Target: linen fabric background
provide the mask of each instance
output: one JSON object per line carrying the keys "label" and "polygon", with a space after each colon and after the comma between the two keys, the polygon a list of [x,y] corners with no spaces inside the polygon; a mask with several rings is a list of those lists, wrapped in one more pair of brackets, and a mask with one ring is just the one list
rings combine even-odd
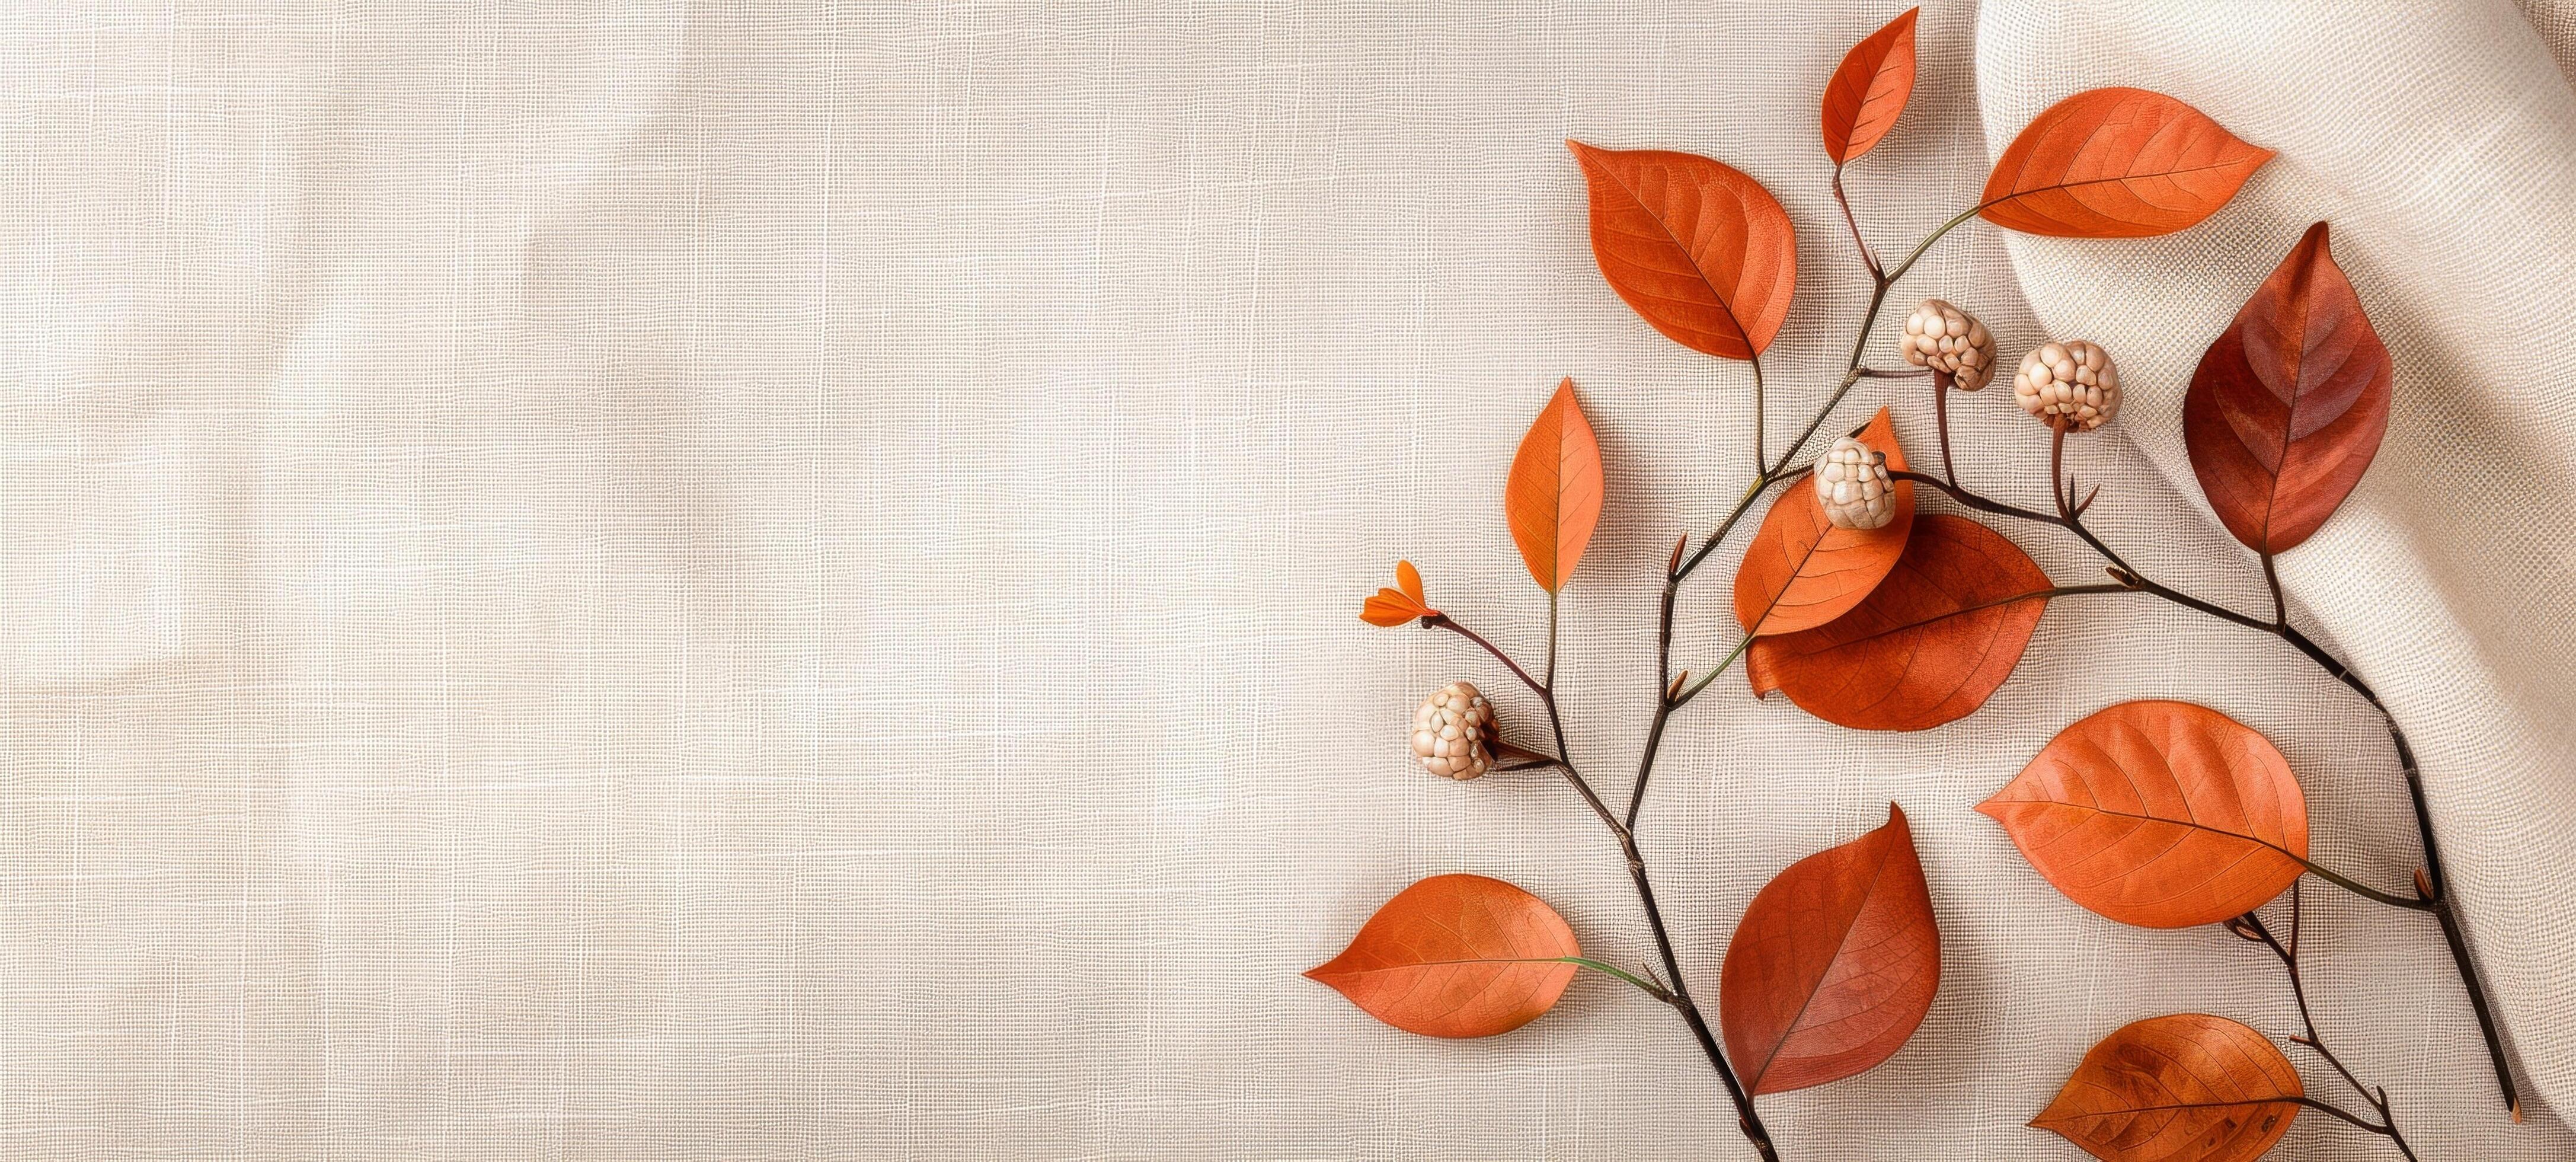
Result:
{"label": "linen fabric background", "polygon": [[[1656,571],[1675,535],[1705,531],[1747,478],[1748,377],[1654,335],[1601,282],[1565,137],[1717,155],[1780,194],[1801,233],[1798,305],[1768,361],[1775,442],[1830,388],[1867,287],[1827,195],[1815,105],[1839,55],[1902,3],[1324,3],[22,5],[0,36],[0,1153],[22,1158],[1749,1158],[1708,1068],[1671,1014],[1598,977],[1522,1032],[1456,1044],[1397,1034],[1299,976],[1412,879],[1457,870],[1508,877],[1557,905],[1595,956],[1652,959],[1616,849],[1562,785],[1531,775],[1452,785],[1411,767],[1403,727],[1428,689],[1471,676],[1526,734],[1537,708],[1453,638],[1362,626],[1357,602],[1411,557],[1439,606],[1533,656],[1545,621],[1501,519],[1500,484],[1521,430],[1561,375],[1574,376],[1606,448],[1608,515],[1566,597],[1561,666],[1574,752],[1622,796],[1651,705]],[[2125,369],[2127,412],[2074,451],[2102,532],[2153,574],[2251,610],[2259,575],[2200,503],[2179,445],[2178,401],[2201,349],[2310,220],[2323,219],[2398,362],[2395,412],[2377,467],[2325,532],[2280,562],[2299,617],[2383,690],[2419,747],[2450,866],[2525,1078],[2530,1122],[2504,1120],[2466,1004],[2429,920],[2307,888],[2317,1020],[2429,1158],[2565,1159],[2576,1086],[2576,785],[2570,785],[2570,417],[2554,384],[2576,360],[2559,301],[2576,282],[2576,20],[2558,3],[1927,3],[1913,106],[1848,179],[1874,244],[1900,251],[1977,195],[1991,154],[2046,103],[2104,83],[2165,89],[2281,155],[2209,224],[2163,240],[2064,243],[1962,228],[1906,278],[1869,349],[1886,366],[1905,304],[1940,294],[1987,318],[2008,360],[2051,335],[2103,341]],[[1976,716],[1918,735],[1844,732],[1727,679],[1675,721],[1641,833],[1694,985],[1711,998],[1726,932],[1771,873],[1907,809],[1945,935],[1941,998],[1909,1046],[1868,1076],[1762,1102],[1790,1158],[2075,1158],[2072,1146],[2024,1125],[2094,1040],[2138,1017],[2192,1009],[2297,1030],[2278,967],[2222,930],[2133,931],[2068,904],[1971,807],[2070,721],[2128,697],[2206,702],[2275,738],[2307,785],[2320,861],[2395,889],[2419,858],[2396,767],[2374,716],[2278,643],[2139,597],[2056,602],[2014,679]],[[1953,409],[1968,480],[2039,497],[2046,443],[1998,387]],[[1725,650],[1731,548],[1685,589],[1677,664],[1703,668]],[[2309,1113],[2282,1157],[2386,1158],[2380,1141]],[[1888,401],[1916,449],[1931,435],[1918,387],[1868,384],[1836,423]],[[2064,538],[2009,528],[2063,582],[2098,574]],[[2302,1049],[2311,1091],[2355,1105]]]}

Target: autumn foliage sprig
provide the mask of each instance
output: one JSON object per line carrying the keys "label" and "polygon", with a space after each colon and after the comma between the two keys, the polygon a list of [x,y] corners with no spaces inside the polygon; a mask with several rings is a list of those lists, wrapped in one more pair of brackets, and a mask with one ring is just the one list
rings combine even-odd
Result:
{"label": "autumn foliage sprig", "polygon": [[[1553,657],[1563,593],[1598,524],[1604,495],[1600,449],[1569,380],[1560,385],[1524,438],[1505,483],[1505,520],[1547,603],[1547,657],[1535,670],[1432,604],[1412,563],[1362,608],[1368,622],[1444,630],[1488,654],[1537,700],[1547,737],[1517,745],[1503,738],[1496,706],[1470,682],[1451,682],[1417,709],[1412,746],[1429,771],[1463,780],[1499,770],[1554,770],[1621,847],[1661,972],[1585,958],[1567,922],[1534,894],[1481,875],[1436,875],[1398,893],[1314,976],[1390,1026],[1442,1038],[1498,1035],[1542,1016],[1584,967],[1615,977],[1674,1010],[1702,1048],[1758,1154],[1780,1157],[1753,1098],[1856,1076],[1895,1054],[1928,1014],[1940,981],[1940,938],[1906,815],[1892,803],[1884,826],[1794,863],[1750,900],[1719,965],[1715,1027],[1693,993],[1655,896],[1637,825],[1667,723],[1740,659],[1756,696],[1780,693],[1813,716],[1859,730],[1925,730],[1972,714],[2010,677],[2050,600],[2085,595],[2149,594],[2278,638],[2386,715],[2425,848],[2412,896],[2373,888],[2309,860],[2306,806],[2297,777],[2269,740],[2213,710],[2183,702],[2122,702],[2071,725],[1979,809],[1999,822],[2035,868],[2075,902],[2120,922],[2163,929],[2216,923],[2274,953],[2286,970],[2310,1048],[2368,1105],[2365,1115],[2310,1097],[2278,1045],[2242,1023],[2200,1013],[2151,1018],[2114,1031],[2077,1065],[2063,1092],[2034,1120],[2103,1159],[2253,1159],[2278,1142],[2300,1109],[2319,1109],[2412,1155],[2382,1089],[2366,1085],[2323,1045],[2300,968],[2297,881],[2310,873],[2373,901],[2435,916],[2464,983],[2510,1111],[2520,1115],[2505,1057],[2443,876],[2411,748],[2371,687],[2291,624],[2273,561],[2321,528],[2369,466],[2388,421],[2391,361],[2316,224],[2207,350],[2185,400],[2184,440],[2202,488],[2228,530],[2255,553],[2272,597],[2270,616],[2242,613],[2146,576],[2084,522],[2100,490],[2080,494],[2066,463],[2069,441],[2116,418],[2122,388],[2110,353],[2086,341],[2048,343],[2026,354],[2012,380],[2015,402],[2045,425],[2052,451],[2046,507],[2012,505],[1961,484],[1949,431],[1950,392],[1982,389],[1999,369],[1990,333],[1966,310],[1928,299],[1908,317],[1897,348],[1910,370],[1867,368],[1862,357],[1890,290],[1941,237],[1973,218],[2027,234],[2136,238],[2191,228],[2219,209],[2271,156],[2175,98],[2127,87],[2079,92],[2038,115],[1997,160],[1981,197],[1889,265],[1868,246],[1842,172],[1892,130],[1914,86],[1913,10],[1854,46],[1827,84],[1820,118],[1834,197],[1873,285],[1842,377],[1785,450],[1770,456],[1761,357],[1786,320],[1797,277],[1795,234],[1779,202],[1747,174],[1692,153],[1570,145],[1589,187],[1592,246],[1607,282],[1650,326],[1688,348],[1750,367],[1753,479],[1711,534],[1675,543],[1659,603],[1657,702],[1623,812],[1600,794],[1597,767],[1568,751]],[[1736,646],[1697,676],[1671,667],[1679,586],[1776,489],[1732,580]],[[1842,401],[1864,379],[1928,380],[1941,472],[1910,467],[1886,407],[1808,463],[1799,459]],[[1925,487],[1972,512],[2059,528],[2102,557],[2109,581],[2058,585],[2010,538],[1969,516],[1916,510]],[[2267,926],[2259,910],[2288,891],[2286,935]]]}

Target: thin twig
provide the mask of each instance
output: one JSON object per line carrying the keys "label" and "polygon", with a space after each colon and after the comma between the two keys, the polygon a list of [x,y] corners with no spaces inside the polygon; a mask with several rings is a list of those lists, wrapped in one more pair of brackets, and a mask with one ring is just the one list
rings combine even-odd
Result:
{"label": "thin twig", "polygon": [[1885,282],[1885,276],[1879,264],[1859,230],[1853,210],[1844,188],[1842,180],[1843,167],[1838,163],[1833,172],[1831,183],[1832,191],[1852,236],[1862,261],[1875,281]]}
{"label": "thin twig", "polygon": [[[2083,522],[2081,510],[2052,515],[1992,500],[1950,482],[1912,471],[1895,471],[1889,475],[1931,486],[1974,510],[2068,529],[2107,562],[2114,578],[2179,605],[2277,638],[2299,651],[2332,678],[2350,688],[2383,716],[2405,780],[2425,857],[2416,898],[2409,899],[2369,889],[2310,863],[2305,866],[2331,881],[2383,904],[2432,913],[2439,923],[2478,1024],[2508,1113],[2517,1123],[2522,1117],[2518,1091],[2486,991],[2467,942],[2443,873],[2441,858],[2414,753],[2388,706],[2348,666],[2279,616],[2270,621],[2238,612],[2153,581],[2119,555]],[[2057,492],[2053,468],[2051,490]]]}
{"label": "thin twig", "polygon": [[1727,1060],[1703,1014],[1689,994],[1667,926],[1656,902],[1644,859],[1631,829],[1610,809],[1575,765],[1566,746],[1566,732],[1551,688],[1537,681],[1498,647],[1444,614],[1424,619],[1424,625],[1452,630],[1478,645],[1497,658],[1540,697],[1557,749],[1553,764],[1619,843],[1657,948],[1671,982],[1669,1003],[1679,1012],[1708,1057],[1738,1111],[1741,1129],[1766,1162],[1777,1162],[1778,1155],[1746,1091]]}
{"label": "thin twig", "polygon": [[2345,1063],[2326,1046],[2314,1019],[2304,988],[2298,949],[2302,918],[2302,898],[2296,882],[2291,885],[2290,924],[2286,942],[2273,934],[2257,913],[2249,911],[2226,925],[2239,936],[2262,943],[2271,950],[2283,965],[2306,1034],[2289,1039],[2317,1053],[2380,1117],[2376,1124],[2313,1099],[2302,1099],[2302,1103],[2323,1110],[2372,1133],[2387,1137],[2408,1160],[2417,1158],[2397,1126],[2384,1087],[2365,1086]]}
{"label": "thin twig", "polygon": [[1527,687],[1546,703],[1552,704],[1554,698],[1548,687],[1531,676],[1516,662],[1492,643],[1445,614],[1435,614],[1421,620],[1425,627],[1447,629],[1470,640],[1501,662]]}

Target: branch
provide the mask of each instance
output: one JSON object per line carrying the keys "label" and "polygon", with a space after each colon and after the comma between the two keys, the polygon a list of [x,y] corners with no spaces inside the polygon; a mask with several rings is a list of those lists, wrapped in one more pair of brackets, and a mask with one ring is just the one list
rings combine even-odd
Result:
{"label": "branch", "polygon": [[2275,598],[2275,618],[2270,621],[2246,615],[2151,580],[2113,550],[2082,522],[2083,508],[2065,509],[2066,497],[2058,494],[2054,466],[2050,488],[2062,509],[2055,516],[1995,501],[1949,481],[1910,471],[1893,471],[1889,475],[1933,487],[1973,510],[2066,528],[2106,561],[2113,578],[2198,612],[2277,637],[2310,659],[2329,676],[2352,690],[2383,715],[2407,785],[2425,859],[2414,900],[2378,892],[2308,863],[2309,870],[2377,902],[2431,913],[2437,918],[2486,1043],[2508,1114],[2518,1123],[2522,1116],[2518,1092],[2486,992],[2449,893],[2414,753],[2388,707],[2350,668],[2286,621],[2284,604],[2269,555],[2264,555],[2265,576]]}
{"label": "branch", "polygon": [[2291,888],[2291,918],[2287,942],[2275,937],[2256,912],[2249,912],[2227,922],[2225,927],[2242,938],[2261,943],[2272,951],[2284,967],[2306,1035],[2290,1037],[2292,1042],[2313,1050],[2341,1076],[2345,1083],[2379,1114],[2379,1122],[2375,1124],[2327,1104],[2303,1098],[2302,1104],[2317,1108],[2365,1130],[2388,1138],[2408,1160],[2417,1158],[2396,1125],[2384,1087],[2367,1087],[2324,1043],[2316,1025],[2305,993],[2298,956],[2302,903],[2298,885],[2294,882]]}

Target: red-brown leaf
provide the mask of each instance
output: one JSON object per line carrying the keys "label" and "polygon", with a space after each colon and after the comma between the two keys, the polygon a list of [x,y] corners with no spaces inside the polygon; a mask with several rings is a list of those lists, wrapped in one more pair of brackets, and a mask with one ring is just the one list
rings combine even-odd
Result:
{"label": "red-brown leaf", "polygon": [[2196,475],[2219,518],[2239,541],[2266,554],[2287,550],[2311,536],[2350,493],[2375,456],[2388,423],[2393,365],[2349,281],[2331,256],[2326,222],[2315,223],[2203,355],[2184,402],[2184,438]]}
{"label": "red-brown leaf", "polygon": [[2078,93],[2041,112],[2016,138],[1995,165],[1981,200],[1980,215],[1997,225],[2030,234],[2097,238],[2154,236],[2194,226],[2226,203],[2273,152],[2241,141],[2203,113],[2170,96],[2132,88],[2102,88]]}
{"label": "red-brown leaf", "polygon": [[2303,791],[2280,752],[2262,735],[2207,707],[2172,701],[2133,701],[2106,708],[2062,731],[2013,780],[1977,808],[2000,823],[2033,867],[2074,902],[2116,921],[2141,927],[2174,928],[2221,922],[2271,900],[2301,875],[2309,839]]}
{"label": "red-brown leaf", "polygon": [[2297,1072],[2274,1043],[2240,1022],[2203,1014],[2179,1014],[2138,1020],[2094,1045],[2050,1105],[2028,1124],[2059,1134],[2104,1162],[2250,1162],[2271,1149],[2288,1130],[2305,1092]]}
{"label": "red-brown leaf", "polygon": [[1827,155],[1839,166],[1868,152],[1891,129],[1906,105],[1916,78],[1915,28],[1920,8],[1910,9],[1851,48],[1829,82],[1822,101],[1821,128]]}
{"label": "red-brown leaf", "polygon": [[1796,281],[1795,230],[1778,201],[1753,178],[1712,159],[1679,152],[1606,150],[1569,140],[1589,185],[1592,241],[1598,265],[1614,290],[1654,328],[1687,347],[1722,358],[1749,359],[1767,348],[1785,319]]}
{"label": "red-brown leaf", "polygon": [[[1858,606],[1897,564],[1915,520],[1914,485],[1908,480],[1893,484],[1894,517],[1888,525],[1872,530],[1839,529],[1830,525],[1811,477],[1794,483],[1774,503],[1748,546],[1734,582],[1734,609],[1740,625],[1749,632],[1765,635],[1789,634],[1826,625]],[[1891,472],[1908,467],[1884,406],[1856,438],[1885,455]]]}
{"label": "red-brown leaf", "polygon": [[1879,1065],[1904,1044],[1926,1015],[1938,989],[1941,945],[1926,885],[1905,815],[1891,803],[1888,823],[1856,840],[1794,862],[1756,895],[1734,933],[1721,970],[1720,1013],[1729,1057],[1754,1095],[1796,1090],[1853,1076]]}
{"label": "red-brown leaf", "polygon": [[1596,437],[1577,400],[1570,377],[1565,379],[1527,432],[1511,467],[1506,490],[1506,520],[1530,572],[1540,586],[1552,593],[1559,592],[1583,555],[1600,517],[1604,492],[1601,456]]}
{"label": "red-brown leaf", "polygon": [[2010,676],[2044,611],[2050,579],[2009,539],[1973,520],[1945,513],[1918,516],[1904,551],[1884,581],[1847,615],[1810,631],[1755,640],[1745,659],[1756,696],[1781,691],[1815,717],[1854,729],[1923,730],[1974,712]]}
{"label": "red-brown leaf", "polygon": [[1435,616],[1439,613],[1427,605],[1419,573],[1409,561],[1399,561],[1397,569],[1399,588],[1381,588],[1378,593],[1364,600],[1362,617],[1366,622],[1383,627],[1398,626],[1422,617]]}
{"label": "red-brown leaf", "polygon": [[1343,953],[1304,974],[1332,987],[1382,1022],[1416,1034],[1450,1038],[1491,1036],[1515,1029],[1542,1015],[1557,1002],[1577,968],[1564,960],[1581,954],[1570,927],[1547,903],[1509,883],[1477,875],[1453,874],[1429,877],[1404,890],[1373,914]]}

